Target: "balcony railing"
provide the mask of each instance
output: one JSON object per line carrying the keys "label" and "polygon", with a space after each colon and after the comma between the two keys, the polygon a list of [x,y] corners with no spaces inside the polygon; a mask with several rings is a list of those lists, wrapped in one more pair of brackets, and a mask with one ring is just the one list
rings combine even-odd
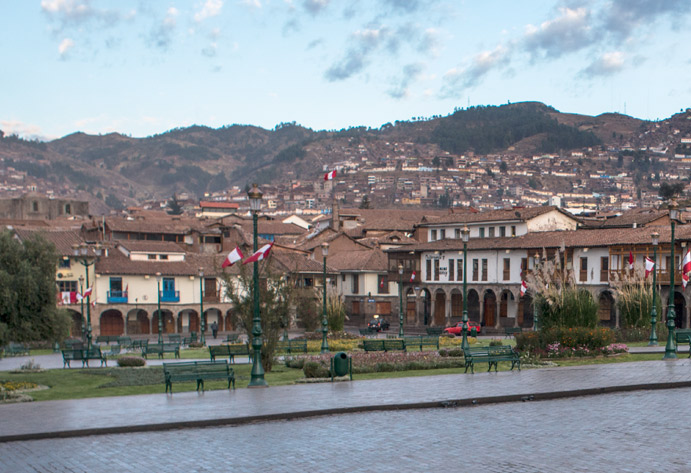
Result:
{"label": "balcony railing", "polygon": [[128,303],[128,292],[121,290],[113,290],[107,292],[107,297],[108,303]]}
{"label": "balcony railing", "polygon": [[165,290],[160,292],[160,301],[163,302],[179,302],[180,300],[180,296],[179,291],[165,291]]}

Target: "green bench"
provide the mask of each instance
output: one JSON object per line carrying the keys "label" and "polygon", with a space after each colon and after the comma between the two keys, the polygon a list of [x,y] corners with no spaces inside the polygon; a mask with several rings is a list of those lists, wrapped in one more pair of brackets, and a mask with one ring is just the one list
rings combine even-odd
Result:
{"label": "green bench", "polygon": [[276,347],[276,351],[282,353],[286,353],[291,354],[296,353],[300,353],[307,354],[307,340],[288,340],[286,341],[278,341]]}
{"label": "green bench", "polygon": [[165,342],[161,344],[148,344],[142,347],[142,356],[146,359],[149,354],[156,354],[159,358],[163,359],[165,353],[173,353],[175,358],[180,358],[180,347],[178,343],[172,342]]}
{"label": "green bench", "polygon": [[194,333],[188,336],[184,337],[183,336],[182,343],[183,345],[188,346],[192,343],[196,343],[197,341],[197,337],[196,333]]}
{"label": "green bench", "polygon": [[507,345],[500,346],[478,347],[470,347],[464,350],[465,373],[471,367],[471,373],[474,373],[474,367],[475,363],[488,363],[488,373],[494,364],[495,372],[498,370],[498,363],[502,361],[511,362],[511,371],[517,365],[520,372],[520,356],[514,349]]}
{"label": "green bench", "polygon": [[409,336],[404,338],[405,342],[406,348],[419,347],[422,352],[424,347],[429,347],[436,348],[436,350],[439,350],[439,336],[429,336],[421,335],[419,336]]}
{"label": "green bench", "polygon": [[133,346],[133,340],[128,336],[119,336],[115,339],[116,343],[122,347],[128,348],[132,348]]}
{"label": "green bench", "polygon": [[689,358],[691,358],[691,329],[675,329],[675,340],[677,347],[681,343],[688,343],[690,348],[689,351]]}
{"label": "green bench", "polygon": [[136,339],[134,340],[130,340],[129,344],[129,348],[134,349],[140,349],[140,350],[144,348],[148,345],[149,341],[148,339]]}
{"label": "green bench", "polygon": [[63,360],[63,368],[70,367],[70,361],[82,361],[82,367],[89,367],[89,360],[99,360],[102,366],[107,366],[107,357],[98,346],[92,346],[91,348],[75,349],[68,349],[62,350]]}
{"label": "green bench", "polygon": [[359,334],[362,336],[365,336],[370,335],[374,332],[368,328],[360,328],[359,330]]}
{"label": "green bench", "polygon": [[519,334],[523,331],[521,327],[506,327],[505,330],[505,336],[508,338],[517,334]]}
{"label": "green bench", "polygon": [[215,361],[216,357],[228,357],[230,363],[234,363],[235,356],[247,356],[251,363],[252,360],[252,354],[248,344],[232,344],[230,345],[210,345],[209,347],[210,361]]}
{"label": "green bench", "polygon": [[382,351],[386,352],[391,351],[406,351],[406,347],[405,340],[401,339],[364,339],[363,342],[363,348],[365,352],[378,351]]}
{"label": "green bench", "polygon": [[170,334],[168,335],[167,336],[168,342],[173,343],[178,343],[178,344],[182,343],[182,336],[179,334]]}
{"label": "green bench", "polygon": [[109,344],[112,342],[117,342],[118,336],[114,335],[100,335],[96,337],[96,343],[104,343]]}
{"label": "green bench", "polygon": [[20,343],[10,342],[5,348],[5,354],[9,356],[16,356],[29,355],[30,351],[29,347],[25,345]]}
{"label": "green bench", "polygon": [[226,342],[231,343],[238,343],[239,339],[239,334],[235,333],[228,333],[226,337]]}
{"label": "green bench", "polygon": [[197,382],[197,391],[201,388],[204,392],[204,380],[228,380],[228,390],[232,386],[235,390],[235,378],[234,371],[229,365],[227,360],[217,362],[197,361],[170,363],[163,363],[163,367],[165,383],[166,393],[170,392],[172,395],[172,386],[173,382]]}
{"label": "green bench", "polygon": [[435,326],[436,327],[427,327],[426,330],[427,335],[436,336],[438,336],[442,334],[444,328]]}
{"label": "green bench", "polygon": [[62,347],[67,350],[72,349],[79,349],[83,348],[84,344],[82,340],[78,339],[65,339],[62,344]]}

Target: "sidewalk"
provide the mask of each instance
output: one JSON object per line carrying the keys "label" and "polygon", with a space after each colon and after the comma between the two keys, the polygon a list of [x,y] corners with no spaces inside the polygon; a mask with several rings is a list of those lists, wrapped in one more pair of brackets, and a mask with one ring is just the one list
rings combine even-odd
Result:
{"label": "sidewalk", "polygon": [[[346,382],[292,385],[256,389],[218,390],[201,393],[187,392],[165,395],[161,384],[161,394],[0,405],[0,442],[8,441],[161,430],[190,427],[242,424],[252,422],[369,411],[464,406],[502,402],[539,400],[637,390],[691,387],[691,360],[682,355],[676,360],[625,363],[558,368],[525,369],[521,371],[447,375],[375,380],[358,380]],[[664,350],[664,347],[645,347],[644,350]],[[0,370],[4,369],[7,360],[1,360]]]}

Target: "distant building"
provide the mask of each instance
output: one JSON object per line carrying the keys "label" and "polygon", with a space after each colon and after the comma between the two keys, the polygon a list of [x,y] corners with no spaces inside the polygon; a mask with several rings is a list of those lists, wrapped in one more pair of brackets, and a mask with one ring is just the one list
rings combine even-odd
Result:
{"label": "distant building", "polygon": [[71,199],[54,199],[35,193],[28,193],[20,197],[12,198],[0,199],[0,218],[27,220],[52,220],[62,217],[74,215],[77,216],[88,216],[89,212],[89,205],[87,201],[79,201]]}

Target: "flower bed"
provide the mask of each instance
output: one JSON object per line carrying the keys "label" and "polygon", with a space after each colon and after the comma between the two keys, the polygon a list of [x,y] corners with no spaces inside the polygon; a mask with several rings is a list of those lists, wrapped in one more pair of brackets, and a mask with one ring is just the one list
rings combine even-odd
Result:
{"label": "flower bed", "polygon": [[598,356],[602,355],[607,356],[628,352],[628,347],[624,344],[613,344],[597,349],[591,349],[586,346],[582,346],[571,347],[563,346],[558,342],[547,345],[546,356],[548,358],[560,358],[577,357]]}

